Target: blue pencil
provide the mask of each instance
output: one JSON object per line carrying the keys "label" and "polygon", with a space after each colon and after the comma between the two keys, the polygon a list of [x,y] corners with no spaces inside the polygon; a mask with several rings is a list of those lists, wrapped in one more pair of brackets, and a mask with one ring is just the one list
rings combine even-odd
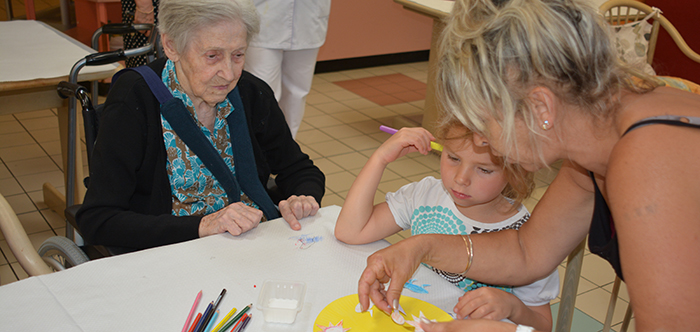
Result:
{"label": "blue pencil", "polygon": [[216,320],[219,314],[219,310],[216,310],[216,311],[212,316],[208,324],[204,330],[206,332],[210,332],[213,327]]}
{"label": "blue pencil", "polygon": [[196,332],[200,332],[203,328],[205,324],[205,317],[207,317],[210,313],[213,307],[213,302],[210,302],[210,303],[207,307],[202,315],[202,319],[198,322],[194,330],[192,331]]}

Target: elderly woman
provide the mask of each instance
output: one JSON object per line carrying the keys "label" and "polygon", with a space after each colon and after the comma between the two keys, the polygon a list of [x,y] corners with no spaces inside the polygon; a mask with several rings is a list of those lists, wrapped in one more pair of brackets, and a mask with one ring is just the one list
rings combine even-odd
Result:
{"label": "elderly woman", "polygon": [[[526,284],[547,275],[587,236],[590,250],[608,260],[627,285],[638,331],[697,331],[700,321],[697,311],[700,306],[700,173],[700,96],[669,87],[635,86],[618,62],[606,25],[597,11],[581,0],[457,0],[442,37],[439,78],[440,98],[447,113],[458,118],[474,132],[474,144],[490,146],[493,151],[533,172],[563,159],[563,166],[534,210],[529,221],[520,229],[471,236],[471,249],[460,237],[444,235],[422,235],[411,237],[370,257],[359,284],[359,298],[366,309],[369,297],[386,312],[400,295],[402,286],[421,262],[446,271],[459,273],[466,270],[466,277],[498,284]],[[422,324],[426,331],[533,331],[529,327],[474,319],[438,324]],[[381,285],[390,279],[391,284],[385,292]]]}
{"label": "elderly woman", "polygon": [[[134,71],[124,72],[114,84],[107,98],[91,163],[89,187],[82,207],[77,215],[79,227],[87,243],[117,247],[116,251],[130,251],[189,240],[225,232],[238,235],[255,228],[262,220],[283,217],[295,231],[301,228],[298,219],[315,214],[324,192],[324,175],[300,149],[292,137],[271,90],[264,82],[243,70],[248,42],[258,30],[259,20],[254,6],[246,0],[163,0],[159,15],[159,28],[167,59],[160,59],[147,66],[156,73],[156,82],[172,94],[185,116],[178,121],[167,120],[165,111],[142,76]],[[223,182],[194,151],[206,146],[225,162],[224,169],[240,191],[228,193]],[[183,141],[178,127],[187,122],[192,122],[192,132],[202,138],[198,146]],[[276,175],[277,192],[285,199],[278,202],[279,213],[265,188],[271,173]]]}

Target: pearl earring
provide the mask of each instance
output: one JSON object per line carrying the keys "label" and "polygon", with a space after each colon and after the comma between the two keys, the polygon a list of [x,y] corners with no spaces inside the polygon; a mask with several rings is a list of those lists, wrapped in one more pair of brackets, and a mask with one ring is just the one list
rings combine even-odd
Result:
{"label": "pearl earring", "polygon": [[549,127],[550,124],[548,120],[545,120],[543,124],[542,125],[542,129],[546,131],[547,130],[551,127]]}

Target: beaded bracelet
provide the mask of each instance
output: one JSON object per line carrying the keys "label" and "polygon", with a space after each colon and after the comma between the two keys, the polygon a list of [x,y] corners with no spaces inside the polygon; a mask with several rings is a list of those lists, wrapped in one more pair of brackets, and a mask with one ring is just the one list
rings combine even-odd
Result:
{"label": "beaded bracelet", "polygon": [[464,271],[459,274],[464,275],[465,275],[469,270],[472,264],[473,258],[473,244],[471,238],[469,234],[467,234],[461,236],[465,244],[466,250],[467,251],[468,261],[466,267]]}

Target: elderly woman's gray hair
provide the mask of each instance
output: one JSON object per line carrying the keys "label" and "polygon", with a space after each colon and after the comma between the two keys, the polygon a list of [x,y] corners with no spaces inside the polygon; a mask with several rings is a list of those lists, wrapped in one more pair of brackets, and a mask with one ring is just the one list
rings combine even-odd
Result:
{"label": "elderly woman's gray hair", "polygon": [[158,28],[160,33],[168,35],[174,42],[178,52],[183,52],[188,45],[191,34],[198,29],[217,24],[223,21],[240,21],[244,26],[247,33],[247,40],[248,44],[259,31],[260,19],[253,3],[249,0],[159,0]]}

